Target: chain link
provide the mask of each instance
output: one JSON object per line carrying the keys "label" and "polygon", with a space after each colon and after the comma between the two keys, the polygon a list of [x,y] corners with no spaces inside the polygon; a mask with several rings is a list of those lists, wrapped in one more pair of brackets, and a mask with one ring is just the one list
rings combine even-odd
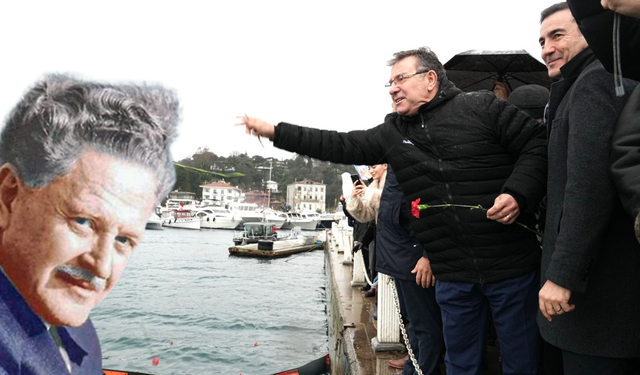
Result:
{"label": "chain link", "polygon": [[423,374],[418,364],[410,344],[408,336],[403,322],[402,317],[401,311],[399,305],[399,300],[395,284],[395,281],[393,277],[389,277],[388,282],[391,286],[392,291],[394,299],[394,306],[398,315],[400,328],[407,350],[409,356],[416,371],[418,375],[423,375]]}

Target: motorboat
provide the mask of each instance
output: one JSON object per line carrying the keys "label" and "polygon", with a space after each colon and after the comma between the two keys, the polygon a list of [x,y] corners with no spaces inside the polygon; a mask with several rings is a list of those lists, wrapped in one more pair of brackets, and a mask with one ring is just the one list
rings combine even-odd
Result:
{"label": "motorboat", "polygon": [[277,229],[281,229],[282,227],[285,223],[287,219],[285,215],[269,209],[263,211],[263,220],[261,221],[265,222],[272,223],[276,225]]}
{"label": "motorboat", "polygon": [[278,239],[277,229],[275,224],[263,222],[250,222],[244,224],[243,230],[238,232],[234,232],[233,241],[235,245],[245,245],[255,243],[264,240],[274,241]]}
{"label": "motorboat", "polygon": [[156,213],[152,213],[148,220],[147,221],[145,228],[146,229],[160,230],[163,229],[162,226],[163,221],[162,220]]}
{"label": "motorboat", "polygon": [[316,230],[321,221],[320,215],[318,213],[314,212],[306,211],[302,211],[304,212],[300,212],[300,216],[303,218],[312,220],[313,223],[309,225],[314,227],[312,229],[304,228],[302,229],[311,230]]}
{"label": "motorboat", "polygon": [[344,217],[344,214],[341,212],[337,213],[330,213],[320,214],[320,221],[318,224],[317,228],[320,229],[331,229],[333,223],[337,223],[340,219]]}
{"label": "motorboat", "polygon": [[242,216],[236,216],[226,209],[222,207],[210,206],[209,207],[197,208],[194,211],[197,217],[200,218],[200,228],[217,229],[234,229],[240,225],[243,221]]}
{"label": "motorboat", "polygon": [[240,216],[245,223],[250,222],[258,222],[262,221],[263,217],[262,213],[258,211],[258,205],[255,203],[233,202],[228,205],[229,211],[235,216]]}
{"label": "motorboat", "polygon": [[199,230],[200,228],[200,218],[196,216],[192,210],[188,209],[178,209],[176,210],[168,211],[164,212],[162,218],[163,222],[162,225],[166,227]]}
{"label": "motorboat", "polygon": [[295,227],[299,227],[303,230],[315,230],[318,222],[318,220],[307,217],[303,217],[300,213],[292,212],[285,213],[287,220],[281,228],[282,229],[291,229]]}

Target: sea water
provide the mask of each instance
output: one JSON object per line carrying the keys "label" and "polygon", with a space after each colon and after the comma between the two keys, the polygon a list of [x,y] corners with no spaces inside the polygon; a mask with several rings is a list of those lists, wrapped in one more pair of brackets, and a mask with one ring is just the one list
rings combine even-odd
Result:
{"label": "sea water", "polygon": [[[190,230],[166,228],[162,230],[146,230],[144,239],[134,252],[116,287],[90,314],[101,341],[104,368],[156,374],[232,374],[255,375],[271,374],[300,366],[322,356],[328,352],[324,257],[322,249],[277,259],[260,259],[229,256],[228,247],[233,245],[233,230]],[[159,361],[155,367],[153,361],[157,357]]]}

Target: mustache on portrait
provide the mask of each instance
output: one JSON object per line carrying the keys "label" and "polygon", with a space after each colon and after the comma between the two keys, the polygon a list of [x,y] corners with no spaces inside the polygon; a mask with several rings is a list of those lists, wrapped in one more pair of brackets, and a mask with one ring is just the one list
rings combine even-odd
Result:
{"label": "mustache on portrait", "polygon": [[62,265],[55,267],[56,271],[64,273],[76,279],[80,279],[89,283],[98,291],[103,291],[106,287],[106,279],[99,277],[95,275],[89,271],[79,267],[68,265]]}

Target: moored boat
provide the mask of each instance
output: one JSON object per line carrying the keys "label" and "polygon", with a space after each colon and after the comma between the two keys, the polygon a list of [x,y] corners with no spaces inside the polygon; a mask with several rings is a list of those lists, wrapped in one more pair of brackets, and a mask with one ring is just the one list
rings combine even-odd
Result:
{"label": "moored boat", "polygon": [[198,230],[200,229],[200,220],[191,210],[179,209],[166,212],[163,215],[163,226],[175,228]]}
{"label": "moored boat", "polygon": [[152,213],[148,220],[146,224],[145,229],[150,229],[159,230],[163,229],[162,226],[163,221],[162,220],[157,214],[153,213]]}
{"label": "moored boat", "polygon": [[262,240],[267,240],[274,241],[278,240],[277,229],[274,223],[258,222],[252,222],[248,223],[244,223],[243,231],[238,232],[234,232],[233,241],[235,245],[240,245],[255,244]]}
{"label": "moored boat", "polygon": [[263,212],[263,217],[262,222],[266,222],[275,224],[277,228],[278,229],[282,229],[282,227],[285,223],[287,219],[283,212],[281,213],[268,209],[264,211]]}
{"label": "moored boat", "polygon": [[258,205],[255,203],[233,202],[228,205],[229,211],[236,216],[240,216],[245,223],[252,222],[258,222],[262,221],[263,217],[262,213],[258,212]]}
{"label": "moored boat", "polygon": [[200,220],[200,228],[217,229],[235,229],[243,221],[242,217],[234,215],[227,209],[220,207],[210,206],[212,207],[200,208],[196,208],[194,211],[196,215]]}
{"label": "moored boat", "polygon": [[285,213],[287,220],[281,228],[282,229],[291,229],[295,227],[299,227],[303,230],[315,230],[317,225],[319,221],[308,217],[303,217],[300,213],[292,212]]}

